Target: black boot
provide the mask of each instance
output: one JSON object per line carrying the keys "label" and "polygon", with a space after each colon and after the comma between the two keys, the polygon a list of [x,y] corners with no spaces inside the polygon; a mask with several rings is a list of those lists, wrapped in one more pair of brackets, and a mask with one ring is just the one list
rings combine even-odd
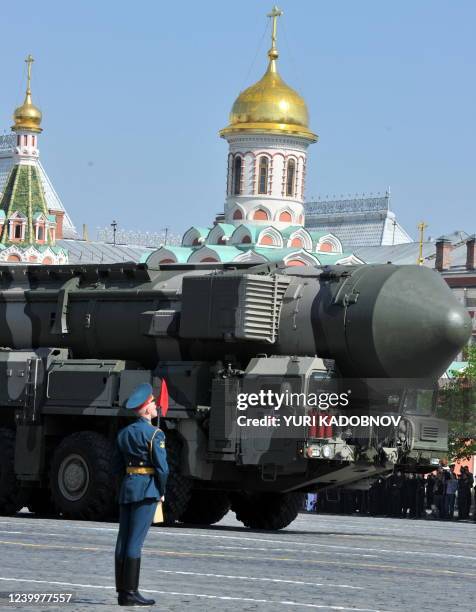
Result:
{"label": "black boot", "polygon": [[123,559],[121,558],[115,557],[115,576],[116,592],[119,592],[124,590],[122,583],[123,564]]}
{"label": "black boot", "polygon": [[155,604],[155,600],[145,598],[138,592],[138,588],[140,572],[140,558],[126,558],[124,562],[122,586],[124,590],[119,592],[118,597],[118,604],[122,606],[149,606]]}

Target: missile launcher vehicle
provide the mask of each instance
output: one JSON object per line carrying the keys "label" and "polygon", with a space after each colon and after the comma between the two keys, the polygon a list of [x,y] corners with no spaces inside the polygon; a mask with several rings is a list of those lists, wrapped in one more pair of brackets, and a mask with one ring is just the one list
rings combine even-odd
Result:
{"label": "missile launcher vehicle", "polygon": [[[130,264],[45,266],[5,265],[0,268],[0,514],[11,514],[26,504],[34,512],[80,519],[102,520],[114,515],[116,480],[111,470],[111,455],[117,431],[129,423],[131,416],[122,407],[135,385],[149,381],[157,391],[165,378],[170,396],[169,410],[160,423],[166,434],[170,473],[165,506],[166,522],[217,523],[231,508],[245,526],[278,530],[291,523],[303,505],[303,493],[371,478],[395,468],[428,471],[447,446],[446,424],[432,414],[401,408],[415,380],[434,384],[466,342],[470,334],[470,319],[437,272],[417,266],[378,265],[315,267],[274,265],[216,264],[151,266]],[[356,415],[400,415],[400,420],[389,426],[354,424]],[[355,399],[327,404],[320,399],[342,398],[355,387]],[[315,420],[324,414],[335,417],[331,424]],[[340,425],[339,417],[351,415],[350,424]],[[319,406],[311,405],[310,396],[319,397]]]}

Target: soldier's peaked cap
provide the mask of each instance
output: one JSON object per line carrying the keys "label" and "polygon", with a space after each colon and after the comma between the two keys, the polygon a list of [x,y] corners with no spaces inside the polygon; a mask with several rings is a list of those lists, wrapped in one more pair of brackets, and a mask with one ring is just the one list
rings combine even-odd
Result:
{"label": "soldier's peaked cap", "polygon": [[139,408],[141,406],[153,395],[153,391],[152,386],[148,383],[142,383],[135,388],[125,404],[125,408],[130,410]]}

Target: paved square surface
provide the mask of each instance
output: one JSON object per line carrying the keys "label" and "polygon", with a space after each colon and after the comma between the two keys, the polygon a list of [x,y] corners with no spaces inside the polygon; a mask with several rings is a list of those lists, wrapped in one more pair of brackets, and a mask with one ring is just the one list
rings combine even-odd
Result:
{"label": "paved square surface", "polygon": [[[144,549],[141,592],[158,600],[154,609],[172,611],[297,611],[306,609],[372,612],[431,612],[467,612],[476,610],[476,524],[468,523],[405,520],[382,518],[301,514],[288,529],[277,532],[253,531],[243,528],[230,512],[218,525],[208,528],[181,526],[174,528],[151,528]],[[118,610],[115,600],[113,556],[118,524],[39,519],[26,512],[15,517],[0,517],[0,592],[74,592],[74,601],[61,607],[67,611]],[[51,610],[56,608],[50,604],[21,609]],[[3,599],[0,610],[15,609]]]}

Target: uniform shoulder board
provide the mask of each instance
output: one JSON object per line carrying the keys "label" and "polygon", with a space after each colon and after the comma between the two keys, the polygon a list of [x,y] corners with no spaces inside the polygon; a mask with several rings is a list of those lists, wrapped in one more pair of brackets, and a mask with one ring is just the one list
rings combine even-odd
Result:
{"label": "uniform shoulder board", "polygon": [[[161,439],[159,443],[159,448],[165,448],[165,440],[166,439]],[[165,433],[158,427],[156,427],[156,432],[155,430],[154,436],[158,433]],[[165,434],[164,437],[165,438]]]}

